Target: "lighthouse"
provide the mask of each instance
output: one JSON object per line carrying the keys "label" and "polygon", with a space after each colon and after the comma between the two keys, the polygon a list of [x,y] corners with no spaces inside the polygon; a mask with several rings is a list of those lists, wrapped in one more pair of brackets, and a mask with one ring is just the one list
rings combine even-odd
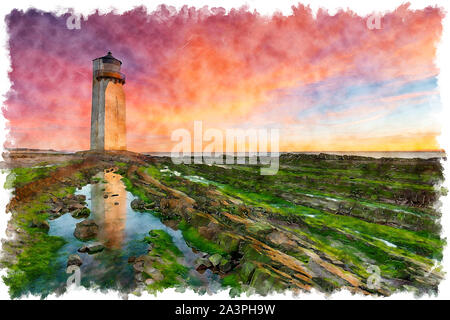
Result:
{"label": "lighthouse", "polygon": [[91,124],[90,149],[99,151],[108,150],[126,150],[126,120],[125,97],[123,86],[125,83],[125,75],[120,72],[122,62],[114,57],[110,51],[108,54],[93,60],[92,108],[91,113]]}

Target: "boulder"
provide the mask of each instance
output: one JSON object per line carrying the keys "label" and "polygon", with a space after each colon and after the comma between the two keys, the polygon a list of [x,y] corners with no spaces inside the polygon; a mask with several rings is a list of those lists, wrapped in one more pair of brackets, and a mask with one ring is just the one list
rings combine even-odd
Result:
{"label": "boulder", "polygon": [[139,282],[143,282],[144,279],[142,273],[136,273],[135,276],[136,281]]}
{"label": "boulder", "polygon": [[228,232],[223,232],[218,235],[218,242],[219,246],[227,252],[230,253],[237,252],[239,249],[240,238],[233,234]]}
{"label": "boulder", "polygon": [[231,270],[232,267],[230,261],[227,259],[223,258],[220,262],[219,266],[219,270],[223,273],[225,273]]}
{"label": "boulder", "polygon": [[289,238],[286,234],[279,231],[275,231],[270,233],[267,237],[268,240],[274,244],[279,246],[286,250],[291,250],[295,248],[296,248],[297,244],[296,242]]}
{"label": "boulder", "polygon": [[194,261],[194,265],[197,271],[198,270],[204,270],[208,268],[212,267],[212,264],[210,260],[206,258],[198,258]]}
{"label": "boulder", "polygon": [[142,273],[144,270],[144,262],[142,261],[136,261],[133,265],[133,270],[134,268],[135,272]]}
{"label": "boulder", "polygon": [[97,245],[93,245],[89,247],[88,248],[88,252],[89,254],[93,254],[103,251],[105,247],[104,246],[100,244],[95,244]]}
{"label": "boulder", "polygon": [[217,253],[213,255],[208,258],[210,262],[211,262],[214,267],[218,265],[219,265],[220,261],[222,260],[222,256],[219,254]]}
{"label": "boulder", "polygon": [[86,207],[82,207],[82,208],[77,209],[72,212],[71,211],[71,216],[74,218],[78,219],[85,218],[89,217],[90,213],[90,209]]}
{"label": "boulder", "polygon": [[164,278],[163,274],[157,269],[153,267],[145,267],[143,271],[153,279],[156,281],[162,281]]}
{"label": "boulder", "polygon": [[213,240],[220,232],[221,231],[220,227],[217,223],[211,222],[206,226],[202,226],[198,228],[198,231],[200,235],[209,240]]}
{"label": "boulder", "polygon": [[81,253],[87,253],[88,249],[88,246],[84,245],[77,250],[77,251]]}
{"label": "boulder", "polygon": [[69,202],[67,206],[67,208],[70,210],[68,211],[72,211],[84,208],[84,205],[74,200],[74,201]]}
{"label": "boulder", "polygon": [[239,275],[242,280],[244,283],[248,283],[248,282],[251,278],[255,269],[255,265],[253,263],[249,262],[244,262],[241,266],[239,271]]}
{"label": "boulder", "polygon": [[29,225],[32,228],[36,228],[41,229],[47,232],[50,228],[50,226],[47,220],[43,220],[41,221],[34,219],[33,220]]}
{"label": "boulder", "polygon": [[86,200],[86,196],[84,195],[76,195],[75,197],[77,200],[78,201],[81,203],[82,203]]}
{"label": "boulder", "polygon": [[152,209],[155,205],[153,201],[152,203],[147,203],[139,199],[134,199],[130,204],[132,209],[138,211],[144,211]]}
{"label": "boulder", "polygon": [[51,209],[52,213],[56,214],[60,212],[63,208],[63,206],[61,205],[57,205],[57,206]]}
{"label": "boulder", "polygon": [[269,271],[265,269],[261,268],[257,268],[254,272],[250,283],[250,286],[254,288],[256,292],[257,293],[264,296],[268,294],[271,290],[273,286],[274,280],[274,279]]}
{"label": "boulder", "polygon": [[162,212],[165,216],[171,217],[184,216],[185,213],[187,209],[191,207],[191,204],[187,202],[183,199],[175,198],[161,198],[160,203],[160,208]]}
{"label": "boulder", "polygon": [[76,224],[76,227],[74,232],[74,236],[78,239],[82,241],[84,241],[91,240],[96,238],[99,230],[99,228],[95,221],[91,219],[88,219],[83,221]]}
{"label": "boulder", "polygon": [[81,257],[76,254],[73,254],[68,257],[67,266],[76,265],[76,266],[80,266],[82,265],[82,261]]}
{"label": "boulder", "polygon": [[133,210],[138,210],[143,207],[144,202],[142,200],[138,199],[135,199],[131,201],[130,205]]}
{"label": "boulder", "polygon": [[86,246],[82,246],[82,247],[78,249],[78,251],[83,253],[94,254],[103,251],[105,247],[102,244],[98,243],[94,243],[96,244],[91,244]]}

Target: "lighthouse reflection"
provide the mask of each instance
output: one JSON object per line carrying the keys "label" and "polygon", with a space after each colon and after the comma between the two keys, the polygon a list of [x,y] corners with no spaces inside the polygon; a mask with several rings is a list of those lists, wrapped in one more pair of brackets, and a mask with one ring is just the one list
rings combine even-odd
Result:
{"label": "lighthouse reflection", "polygon": [[99,226],[98,240],[103,243],[106,248],[117,249],[121,248],[125,236],[126,214],[126,192],[125,187],[121,180],[122,176],[116,173],[114,169],[107,169],[95,176],[100,179],[100,182],[92,185],[91,192],[91,202],[93,217],[96,222]]}

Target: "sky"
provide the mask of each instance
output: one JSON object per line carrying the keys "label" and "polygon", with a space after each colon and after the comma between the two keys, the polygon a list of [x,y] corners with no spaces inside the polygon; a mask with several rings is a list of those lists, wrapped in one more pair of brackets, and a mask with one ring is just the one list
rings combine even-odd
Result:
{"label": "sky", "polygon": [[379,17],[381,28],[368,29],[366,17],[347,10],[331,15],[325,10],[313,11],[299,4],[287,16],[277,12],[270,16],[243,8],[232,9],[183,7],[179,9],[163,6],[154,11],[147,11],[143,6],[121,14],[93,14],[82,20],[80,29],[67,29],[66,21],[70,14],[60,15],[33,10],[11,12],[7,18],[11,64],[10,78],[12,86],[2,110],[10,133],[5,146],[63,150],[85,150],[89,148],[92,78],[92,60],[110,51],[123,62],[122,71],[126,76],[127,145],[130,151],[170,151],[177,142],[171,141],[171,133],[180,127],[192,131],[194,121],[202,121],[204,130],[211,128],[222,130],[234,128],[280,129],[280,151],[415,151],[440,149],[436,139],[441,130],[439,116],[442,108],[437,81],[439,71],[434,62],[442,30],[443,11],[435,6],[413,11],[404,5]]}

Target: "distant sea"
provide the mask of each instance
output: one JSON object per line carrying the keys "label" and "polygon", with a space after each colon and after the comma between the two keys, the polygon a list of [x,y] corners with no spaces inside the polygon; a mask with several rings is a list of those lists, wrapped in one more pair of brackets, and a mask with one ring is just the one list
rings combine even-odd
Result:
{"label": "distant sea", "polygon": [[[408,159],[417,158],[425,159],[434,158],[439,158],[446,157],[445,152],[437,151],[413,151],[415,152],[407,151],[408,152],[400,151],[386,151],[384,152],[374,151],[324,151],[322,152],[280,152],[280,154],[286,154],[290,153],[295,154],[313,154],[317,155],[323,153],[327,154],[342,155],[347,155],[368,157],[377,158],[404,158]],[[144,154],[149,155],[161,157],[170,157],[172,153],[168,152],[144,152]]]}
{"label": "distant sea", "polygon": [[[290,153],[295,154],[312,154],[317,155],[323,153],[327,154],[342,155],[347,155],[368,157],[377,158],[403,158],[407,159],[418,158],[424,159],[435,158],[441,158],[446,157],[445,152],[441,151],[386,151],[382,152],[378,151],[323,151],[319,152],[280,152],[280,154],[286,154]],[[6,150],[11,151],[16,151],[34,153],[62,154],[70,154],[76,151],[63,150],[43,149],[15,148],[6,148]],[[172,153],[168,152],[142,152],[143,154],[155,156],[160,157],[170,157]]]}

